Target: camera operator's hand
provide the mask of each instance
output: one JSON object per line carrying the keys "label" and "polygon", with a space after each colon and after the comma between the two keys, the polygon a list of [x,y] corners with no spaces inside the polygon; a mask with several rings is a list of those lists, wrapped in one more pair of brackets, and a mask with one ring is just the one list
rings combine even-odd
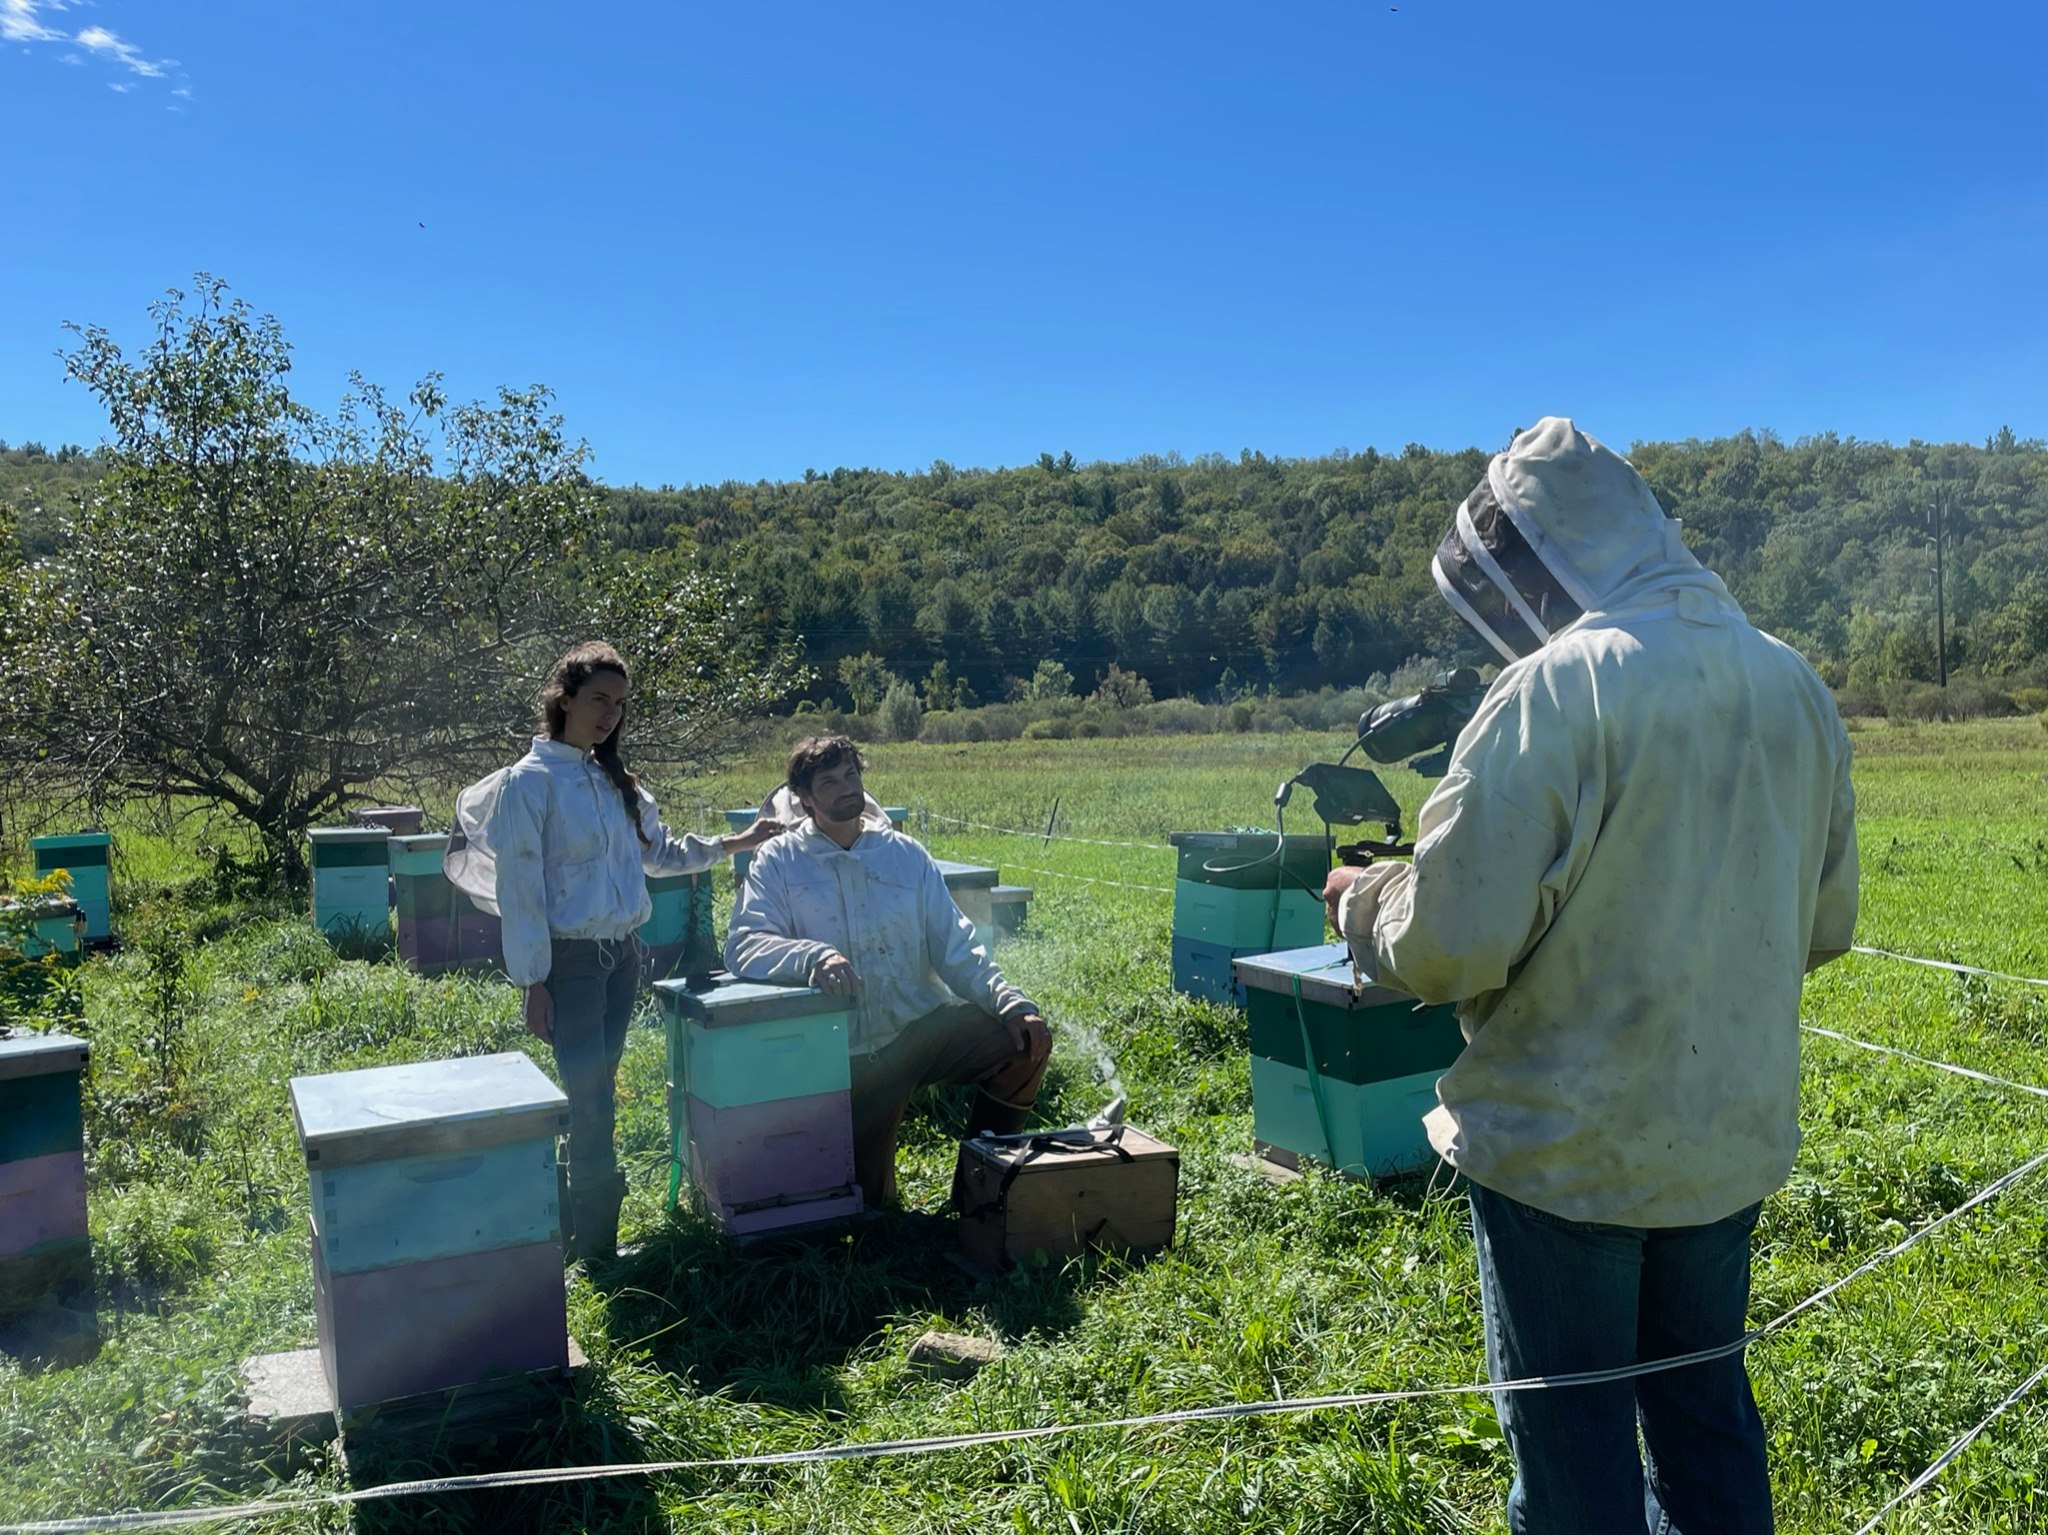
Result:
{"label": "camera operator's hand", "polygon": [[1367,871],[1364,867],[1340,866],[1331,871],[1327,879],[1322,893],[1330,929],[1342,937],[1342,929],[1339,922],[1339,908],[1342,898]]}
{"label": "camera operator's hand", "polygon": [[828,950],[813,964],[809,984],[830,996],[850,996],[859,990],[861,978],[849,959],[834,950]]}

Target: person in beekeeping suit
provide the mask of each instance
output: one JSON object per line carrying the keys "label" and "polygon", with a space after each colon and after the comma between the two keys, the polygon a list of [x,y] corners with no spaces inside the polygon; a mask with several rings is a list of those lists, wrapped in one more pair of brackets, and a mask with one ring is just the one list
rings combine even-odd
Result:
{"label": "person in beekeeping suit", "polygon": [[[1624,1367],[1730,1344],[1745,1332],[1751,1236],[1761,1202],[1788,1177],[1796,1149],[1801,978],[1849,948],[1858,898],[1849,741],[1827,688],[1798,653],[1754,628],[1718,578],[1697,562],[1635,468],[1566,419],[1552,417],[1517,435],[1457,511],[1432,565],[1439,591],[1506,663],[1455,744],[1448,772],[1421,810],[1413,861],[1335,870],[1324,896],[1361,969],[1430,1003],[1456,1002],[1467,1046],[1439,1083],[1428,1136],[1469,1184],[1491,1379],[1499,1381]],[[1497,1412],[1517,1464],[1508,1517],[1514,1532],[1771,1530],[1764,1432],[1741,1354],[1614,1383],[1497,1393]]]}

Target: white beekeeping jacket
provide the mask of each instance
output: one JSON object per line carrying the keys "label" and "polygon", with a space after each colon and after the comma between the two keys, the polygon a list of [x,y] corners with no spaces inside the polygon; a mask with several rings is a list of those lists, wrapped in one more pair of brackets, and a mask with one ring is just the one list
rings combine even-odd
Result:
{"label": "white beekeeping jacket", "polygon": [[[1798,1143],[1799,1004],[1804,973],[1849,948],[1858,900],[1849,743],[1828,690],[1797,652],[1752,627],[1719,580],[1696,562],[1632,466],[1563,420],[1548,417],[1497,458],[1439,557],[1438,584],[1512,657],[1456,743],[1448,773],[1421,810],[1413,862],[1372,867],[1340,904],[1339,923],[1361,965],[1428,1002],[1456,1001],[1468,1046],[1442,1078],[1426,1129],[1440,1155],[1478,1183],[1565,1219],[1659,1228],[1715,1221],[1772,1192],[1789,1173]],[[1518,588],[1487,609],[1482,583]],[[1533,553],[1549,582],[1518,577]]]}
{"label": "white beekeeping jacket", "polygon": [[854,1000],[850,1047],[857,1052],[874,1052],[895,1040],[910,1022],[960,998],[1004,1018],[1036,1011],[1036,1005],[1005,980],[944,884],[943,874],[920,843],[887,827],[864,827],[851,850],[840,848],[807,818],[757,851],[735,907],[723,957],[732,975],[759,981],[806,985],[816,962],[829,948],[849,959],[863,982]]}
{"label": "white beekeeping jacket", "polygon": [[617,788],[586,751],[537,735],[528,754],[510,767],[466,788],[456,799],[456,824],[467,844],[444,855],[444,872],[481,908],[501,915],[506,973],[515,985],[533,985],[549,975],[551,939],[620,939],[636,931],[652,915],[646,876],[699,873],[727,855],[719,839],[674,835],[660,822],[652,795],[640,790],[638,811],[649,842],[641,844]]}

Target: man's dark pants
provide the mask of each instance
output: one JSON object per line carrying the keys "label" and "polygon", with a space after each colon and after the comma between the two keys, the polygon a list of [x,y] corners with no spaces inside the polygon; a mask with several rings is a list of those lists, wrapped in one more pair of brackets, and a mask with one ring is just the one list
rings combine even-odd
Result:
{"label": "man's dark pants", "polygon": [[[1518,1469],[1507,1512],[1514,1535],[1587,1535],[1647,1529],[1651,1535],[1769,1535],[1773,1528],[1764,1431],[1740,1352],[1722,1359],[1608,1384],[1496,1393],[1497,1411]],[[1753,1205],[1708,1226],[1645,1229],[1568,1221],[1474,1184],[1471,1191],[1489,1367],[1493,1381],[1595,1371],[1677,1356],[1730,1343],[1746,1330],[1751,1239],[1760,1206]]]}

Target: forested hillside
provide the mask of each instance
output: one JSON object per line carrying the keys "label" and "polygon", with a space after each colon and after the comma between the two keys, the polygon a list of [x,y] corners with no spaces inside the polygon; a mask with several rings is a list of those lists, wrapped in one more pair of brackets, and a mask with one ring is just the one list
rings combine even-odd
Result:
{"label": "forested hillside", "polygon": [[[1149,457],[1118,464],[1077,464],[1069,455],[1010,470],[957,470],[942,462],[919,474],[841,468],[790,482],[608,491],[617,542],[644,550],[672,546],[692,562],[737,576],[766,628],[799,639],[825,693],[845,697],[840,663],[870,653],[891,673],[922,680],[942,661],[951,685],[986,703],[1016,692],[1045,661],[1064,665],[1084,692],[1115,662],[1165,697],[1353,684],[1420,654],[1485,660],[1433,589],[1427,561],[1455,503],[1482,474],[1487,454],[1409,448],[1396,456],[1370,451],[1306,459]],[[1632,455],[1703,560],[1724,576],[1757,622],[1803,648],[1836,686],[1859,692],[1936,676],[1933,509],[1943,506],[1950,669],[2037,684],[2048,682],[2048,447],[2002,430],[1982,446],[1866,443],[1825,435],[1786,444],[1767,434],[1633,446]],[[63,498],[91,480],[92,454],[0,450],[0,504],[13,504],[30,558],[50,547]]]}
{"label": "forested hillside", "polygon": [[[611,492],[620,540],[650,546],[674,540],[760,596],[763,619],[799,635],[822,678],[836,678],[842,657],[872,651],[895,673],[916,679],[941,660],[984,701],[1001,696],[1047,658],[1065,665],[1085,689],[1112,661],[1147,678],[1159,696],[1255,686],[1287,691],[1356,682],[1420,653],[1485,660],[1434,590],[1427,562],[1455,504],[1481,476],[1488,454],[1409,448],[1396,457],[1371,451],[1297,460],[1152,458],[1087,466],[1045,455],[1032,467],[978,473],[939,464],[919,475],[840,469],[799,482]],[[1725,577],[1756,621],[1806,650],[1837,685],[1863,689],[1936,675],[1933,506],[1945,504],[1949,664],[2029,681],[2048,664],[2048,449],[2003,430],[1982,447],[1871,444],[1824,435],[1788,445],[1767,434],[1634,446],[1631,454],[1702,559]]]}

